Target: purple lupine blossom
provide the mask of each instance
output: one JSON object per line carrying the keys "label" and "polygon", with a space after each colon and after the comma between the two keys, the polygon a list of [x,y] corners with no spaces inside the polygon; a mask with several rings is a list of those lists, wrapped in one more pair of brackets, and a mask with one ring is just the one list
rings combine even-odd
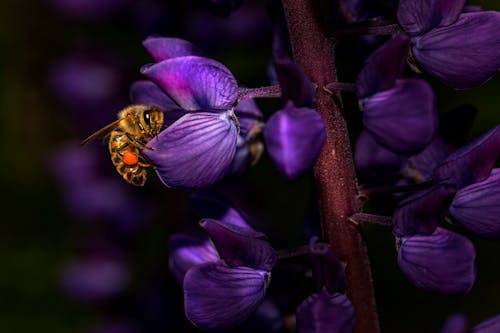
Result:
{"label": "purple lupine blossom", "polygon": [[423,80],[411,78],[407,79],[400,78],[402,73],[407,52],[409,39],[404,35],[398,35],[386,43],[369,56],[363,69],[358,76],[356,84],[357,94],[360,99],[363,113],[363,123],[365,128],[377,142],[392,151],[402,155],[411,155],[418,152],[431,142],[437,129],[438,120],[435,105],[435,97],[431,86]]}
{"label": "purple lupine blossom", "polygon": [[411,37],[411,48],[413,57],[423,70],[434,76],[447,85],[456,89],[465,89],[480,85],[488,80],[497,73],[500,67],[500,36],[497,32],[500,21],[500,13],[495,11],[477,11],[462,13],[466,1],[433,0],[429,1],[400,0],[398,8],[398,19],[401,26]]}
{"label": "purple lupine blossom", "polygon": [[195,197],[200,213],[207,213],[208,216],[220,218],[222,220],[204,219],[200,222],[200,226],[207,232],[211,240],[205,239],[200,239],[185,235],[174,235],[169,241],[170,252],[169,267],[179,282],[183,283],[186,316],[194,325],[202,329],[212,329],[233,326],[238,324],[247,319],[257,308],[264,299],[265,293],[270,280],[270,272],[276,260],[276,254],[263,233],[258,232],[251,228],[243,216],[219,197],[211,197],[203,194]]}
{"label": "purple lupine blossom", "polygon": [[238,86],[236,80],[226,67],[214,60],[200,56],[201,51],[188,42],[173,38],[151,37],[144,41],[144,45],[157,63],[144,66],[140,71],[155,84],[186,113],[173,123],[156,138],[150,141],[149,146],[154,149],[143,149],[143,155],[156,167],[155,171],[166,186],[179,188],[197,188],[211,185],[219,181],[228,174],[236,149],[238,136],[234,112],[238,96]]}
{"label": "purple lupine blossom", "polygon": [[278,170],[291,179],[296,179],[305,172],[313,167],[320,154],[326,138],[326,128],[320,115],[313,109],[314,101],[314,91],[311,83],[299,67],[288,58],[277,58],[274,63],[281,85],[284,99],[288,101],[284,108],[274,113],[267,121],[264,130],[264,139],[268,153]]}
{"label": "purple lupine blossom", "polygon": [[474,246],[466,237],[438,227],[431,235],[417,235],[401,238],[401,246],[398,253],[398,264],[402,273],[416,287],[427,291],[449,295],[465,295],[471,290],[475,282],[476,276],[476,268],[475,264],[476,252]]}

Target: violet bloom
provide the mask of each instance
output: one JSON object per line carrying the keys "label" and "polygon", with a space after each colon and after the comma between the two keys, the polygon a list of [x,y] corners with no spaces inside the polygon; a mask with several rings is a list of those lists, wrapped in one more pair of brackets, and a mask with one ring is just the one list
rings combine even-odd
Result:
{"label": "violet bloom", "polygon": [[209,215],[219,215],[223,220],[203,219],[200,224],[210,236],[211,240],[197,240],[191,237],[176,235],[170,239],[170,268],[176,277],[183,285],[185,301],[185,312],[188,319],[196,326],[202,329],[213,329],[233,326],[238,324],[250,317],[264,299],[267,286],[270,280],[270,272],[276,260],[276,253],[267,240],[265,235],[252,229],[238,212],[231,208],[221,215],[225,204],[215,201],[218,208]]}
{"label": "violet bloom", "polygon": [[155,83],[185,114],[170,125],[148,144],[152,149],[143,149],[142,154],[155,166],[155,170],[163,183],[170,187],[189,189],[209,186],[221,180],[230,172],[231,164],[236,152],[238,135],[237,122],[234,110],[238,97],[238,86],[236,80],[229,70],[217,61],[201,56],[202,52],[190,43],[183,40],[172,38],[151,37],[144,41],[144,45],[153,58],[157,63],[144,66],[141,71],[144,75]]}
{"label": "violet bloom", "polygon": [[477,11],[462,13],[466,0],[400,0],[398,8],[398,19],[401,26],[411,37],[411,49],[413,57],[423,70],[434,76],[445,84],[456,89],[467,89],[484,83],[497,73],[500,68],[500,36],[497,29],[500,24],[500,13],[495,11]]}
{"label": "violet bloom", "polygon": [[398,256],[398,264],[401,271],[406,278],[416,287],[427,291],[449,295],[465,295],[471,290],[475,282],[476,276],[476,268],[475,264],[476,252],[474,246],[466,237],[438,227],[433,234],[424,236],[418,235],[402,238]]}
{"label": "violet bloom", "polygon": [[296,179],[313,167],[320,154],[326,138],[326,128],[320,115],[313,109],[314,103],[314,91],[310,82],[300,68],[288,58],[279,58],[274,61],[276,69],[286,104],[284,108],[275,112],[267,121],[263,133],[267,151],[278,170],[290,179]]}
{"label": "violet bloom", "polygon": [[423,149],[432,140],[437,129],[438,120],[435,105],[435,97],[431,86],[423,80],[411,78],[407,79],[400,79],[403,69],[408,49],[408,38],[404,35],[398,35],[387,42],[368,57],[366,65],[358,76],[356,83],[357,92],[363,112],[363,123],[365,128],[379,144],[396,153],[403,155],[412,155]]}

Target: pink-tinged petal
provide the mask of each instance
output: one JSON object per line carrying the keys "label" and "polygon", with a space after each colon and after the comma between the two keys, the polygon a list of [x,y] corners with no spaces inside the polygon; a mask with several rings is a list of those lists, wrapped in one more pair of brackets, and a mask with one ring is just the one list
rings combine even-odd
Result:
{"label": "pink-tinged petal", "polygon": [[324,123],[320,115],[312,109],[295,107],[289,102],[285,109],[278,111],[269,118],[264,129],[264,138],[267,150],[272,160],[278,169],[290,179],[296,179],[305,172],[313,167],[320,153],[326,138],[326,132]]}
{"label": "pink-tinged petal", "polygon": [[356,80],[356,92],[359,98],[364,98],[379,92],[390,89],[395,83],[396,79],[400,77],[403,71],[407,56],[410,38],[406,34],[401,34],[388,41],[371,54],[367,59],[364,66]]}
{"label": "pink-tinged petal", "polygon": [[184,109],[189,111],[202,110],[229,110],[235,103],[238,96],[238,86],[236,80],[230,71],[222,64],[214,60],[206,58],[194,56],[182,57],[164,60],[156,64],[145,65],[141,69],[141,73],[154,82],[173,100]]}
{"label": "pink-tinged petal", "polygon": [[399,3],[397,12],[398,20],[403,29],[411,35],[420,35],[436,27],[449,25],[456,21],[463,9],[466,2],[466,0],[401,0]]}
{"label": "pink-tinged petal", "polygon": [[297,323],[297,333],[351,333],[354,331],[355,319],[355,314],[354,307],[350,301],[345,295],[337,293],[333,294],[329,294],[324,288],[319,294],[314,294],[301,303],[297,309],[296,317]]}
{"label": "pink-tinged petal", "polygon": [[263,300],[266,292],[266,284],[269,278],[269,273],[245,267],[229,267],[222,262],[198,265],[189,270],[184,279],[184,304],[186,316],[194,325],[203,330],[209,330],[234,326],[246,320],[255,310]]}
{"label": "pink-tinged petal", "polygon": [[192,189],[205,187],[215,184],[227,175],[236,150],[237,130],[228,113],[197,112],[187,114],[165,130],[161,132],[158,138],[153,138],[147,145],[153,149],[142,149],[142,155],[154,165],[157,174],[165,185],[169,187],[184,189]]}
{"label": "pink-tinged petal", "polygon": [[497,30],[500,25],[500,12],[474,12],[460,15],[458,21],[451,25],[434,29],[422,36],[414,38],[413,55],[421,68],[447,85],[455,89],[467,89],[483,84],[496,74],[500,68],[500,35]]}
{"label": "pink-tinged petal", "polygon": [[212,242],[208,239],[200,239],[193,236],[180,234],[175,234],[170,237],[168,242],[169,252],[169,268],[172,273],[178,282],[182,284],[185,275],[188,270],[194,266],[209,262],[214,262],[220,259],[218,254]]}
{"label": "pink-tinged petal", "polygon": [[417,288],[432,292],[448,295],[465,295],[471,290],[475,282],[476,276],[476,268],[475,264],[476,252],[474,246],[470,240],[463,236],[441,228],[437,228],[433,234],[424,236],[418,235],[402,239],[401,247],[398,254],[398,264],[401,271],[410,282]]}
{"label": "pink-tinged petal", "polygon": [[260,270],[271,271],[275,264],[277,259],[277,255],[264,234],[247,228],[242,228],[225,222],[208,219],[205,219],[200,222],[201,227],[205,229],[214,243],[218,252],[227,265],[232,267],[239,266],[244,266]]}
{"label": "pink-tinged petal", "polygon": [[390,150],[403,155],[411,155],[420,151],[433,140],[438,124],[438,116],[435,104],[435,96],[431,86],[426,81],[418,79],[398,79],[393,88],[363,99],[363,123],[365,127],[376,140]]}
{"label": "pink-tinged petal", "polygon": [[488,178],[500,152],[500,127],[499,125],[478,138],[474,140],[445,159],[434,172],[433,178],[437,181],[451,183],[459,189],[476,182],[484,180]]}
{"label": "pink-tinged petal", "polygon": [[393,232],[397,237],[409,236],[417,234],[432,234],[435,230],[438,224],[442,221],[455,192],[454,188],[444,185],[437,185],[432,188],[411,196],[402,202],[394,214],[392,219],[393,223]]}
{"label": "pink-tinged petal", "polygon": [[458,191],[450,207],[450,213],[453,217],[455,223],[480,236],[487,238],[500,238],[500,169],[493,169],[491,175],[485,180],[468,186]]}
{"label": "pink-tinged petal", "polygon": [[133,104],[137,104],[151,106],[156,106],[162,110],[164,114],[164,124],[168,126],[185,114],[186,112],[183,110],[174,102],[157,86],[152,81],[141,80],[133,83],[130,89],[130,98]]}
{"label": "pink-tinged petal", "polygon": [[156,36],[152,36],[147,38],[143,41],[143,45],[156,62],[159,62],[164,60],[178,57],[189,56],[205,56],[205,53],[200,49],[191,43],[185,40],[177,38],[172,38]]}

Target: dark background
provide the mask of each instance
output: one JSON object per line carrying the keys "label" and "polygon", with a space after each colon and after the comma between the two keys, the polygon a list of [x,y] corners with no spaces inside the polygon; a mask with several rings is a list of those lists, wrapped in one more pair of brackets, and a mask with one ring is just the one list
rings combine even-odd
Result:
{"label": "dark background", "polygon": [[[140,78],[139,67],[151,61],[140,42],[151,33],[184,38],[205,49],[233,72],[242,86],[262,86],[267,84],[266,73],[270,55],[270,23],[264,2],[247,1],[237,13],[244,10],[251,13],[228,22],[211,14],[196,1],[132,1],[122,9],[106,17],[75,17],[59,11],[47,1],[23,1],[5,0],[0,11],[1,68],[0,72],[0,174],[3,193],[0,229],[0,332],[90,332],[95,326],[112,318],[126,318],[134,322],[140,332],[185,331],[193,330],[183,318],[181,290],[168,272],[167,235],[194,224],[197,218],[189,205],[188,193],[166,189],[153,175],[144,189],[125,189],[149,201],[150,205],[138,205],[145,213],[140,226],[132,236],[129,231],[120,246],[126,244],[130,283],[115,299],[98,302],[81,302],[68,296],[61,288],[61,271],[78,256],[85,240],[105,233],[108,237],[114,227],[101,227],[107,221],[92,221],[76,216],[65,203],[65,190],[58,180],[54,154],[69,142],[78,142],[90,133],[61,99],[49,81],[52,67],[66,57],[82,50],[114,54],[119,61],[124,74],[121,91],[126,97],[128,84]],[[418,291],[408,284],[398,271],[394,241],[389,230],[378,226],[365,226],[366,236],[373,269],[377,300],[383,332],[437,332],[448,314],[458,312],[466,313],[472,325],[500,312],[500,272],[498,257],[500,242],[473,239],[478,251],[478,281],[472,292],[464,298],[443,298]],[[293,183],[286,182],[274,169],[265,155],[263,160],[235,184],[223,184],[220,188],[264,226],[273,236],[278,247],[297,246],[303,241],[302,228],[310,193],[311,177],[305,176]],[[468,138],[473,138],[499,123],[498,95],[500,91],[500,78],[496,77],[483,86],[462,92],[452,91],[433,81],[440,111],[446,111],[466,103],[475,105],[480,110]],[[97,129],[113,118],[119,108],[104,108],[88,112],[103,116],[88,126]],[[105,146],[93,145],[101,151],[108,177],[115,177]],[[261,103],[267,117],[279,103],[265,101]],[[477,1],[486,9],[500,9],[494,1]],[[354,100],[346,96],[347,111],[355,113]],[[342,58],[338,68],[342,76]],[[95,82],[96,88],[103,82]]]}

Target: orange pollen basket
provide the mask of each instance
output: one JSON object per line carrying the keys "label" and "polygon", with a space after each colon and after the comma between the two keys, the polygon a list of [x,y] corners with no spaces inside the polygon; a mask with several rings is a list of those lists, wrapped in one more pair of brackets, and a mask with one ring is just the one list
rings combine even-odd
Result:
{"label": "orange pollen basket", "polygon": [[129,151],[128,151],[124,153],[123,158],[122,158],[124,163],[128,165],[134,165],[138,163],[138,159],[139,160],[137,155]]}

